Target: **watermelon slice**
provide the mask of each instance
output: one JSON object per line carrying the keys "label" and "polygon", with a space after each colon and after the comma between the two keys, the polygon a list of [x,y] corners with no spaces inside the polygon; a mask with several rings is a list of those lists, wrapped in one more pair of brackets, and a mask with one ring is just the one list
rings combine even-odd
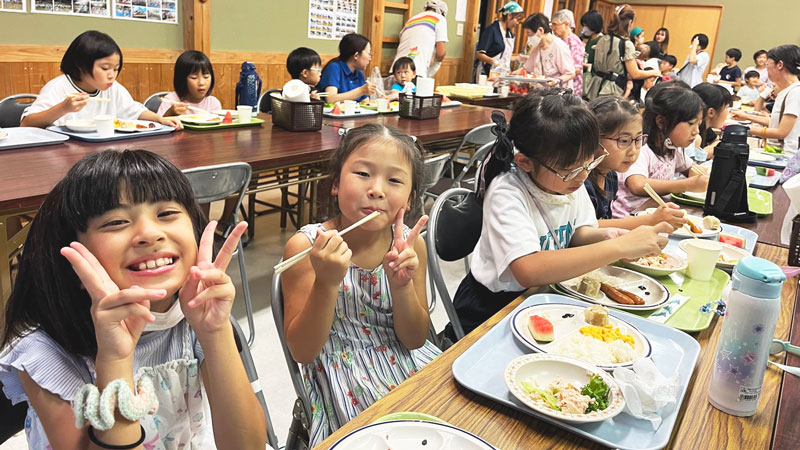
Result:
{"label": "watermelon slice", "polygon": [[338,103],[336,103],[333,108],[331,112],[331,114],[337,115],[341,115],[342,113],[342,112]]}
{"label": "watermelon slice", "polygon": [[553,324],[546,318],[536,315],[529,316],[528,328],[535,340],[542,342],[552,342],[554,338],[554,331]]}
{"label": "watermelon slice", "polygon": [[730,245],[744,249],[746,241],[744,237],[728,234],[720,233],[719,237],[719,241],[723,243],[730,244]]}
{"label": "watermelon slice", "polygon": [[227,111],[225,116],[223,120],[222,119],[222,124],[231,124],[233,123],[233,119],[230,111]]}

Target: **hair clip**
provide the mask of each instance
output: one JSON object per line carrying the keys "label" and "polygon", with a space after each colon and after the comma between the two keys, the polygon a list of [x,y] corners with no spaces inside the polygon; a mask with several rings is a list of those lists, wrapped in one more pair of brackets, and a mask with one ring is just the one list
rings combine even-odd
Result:
{"label": "hair clip", "polygon": [[418,141],[418,140],[417,136],[412,135],[408,135],[412,140],[415,143],[419,142]]}
{"label": "hair clip", "polygon": [[618,14],[622,11],[622,10],[624,7],[624,5],[621,5],[617,7],[615,11],[617,15]]}
{"label": "hair clip", "polygon": [[351,129],[352,128],[339,128],[338,131],[338,135],[341,136],[345,136]]}

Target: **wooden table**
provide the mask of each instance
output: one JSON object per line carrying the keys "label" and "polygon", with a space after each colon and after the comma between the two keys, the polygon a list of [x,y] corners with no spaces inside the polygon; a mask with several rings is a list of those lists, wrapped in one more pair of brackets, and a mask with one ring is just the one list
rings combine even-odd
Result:
{"label": "wooden table", "polygon": [[107,149],[147,149],[164,157],[181,169],[241,161],[249,163],[253,168],[254,176],[264,172],[325,161],[340,142],[339,129],[355,127],[368,123],[377,122],[396,127],[427,142],[461,136],[474,127],[489,123],[492,109],[464,105],[442,109],[439,119],[422,121],[402,118],[395,114],[375,116],[355,119],[324,119],[322,129],[317,132],[290,132],[272,125],[271,116],[261,115],[266,121],[263,126],[203,131],[186,130],[165,135],[101,143],[90,143],[72,139],[57,145],[0,151],[0,267],[0,305],[9,294],[10,281],[7,253],[24,241],[26,230],[7,240],[6,226],[8,217],[35,211],[51,189],[79,159],[90,153]]}
{"label": "wooden table", "polygon": [[498,96],[477,98],[459,97],[461,96],[453,95],[449,96],[452,100],[457,100],[463,103],[477,106],[481,106],[489,108],[498,108],[511,110],[518,101],[525,97],[523,96],[514,94],[510,94],[506,97],[502,97]]}
{"label": "wooden table", "polygon": [[[392,412],[415,411],[433,415],[479,436],[498,448],[505,449],[544,449],[605,448],[600,445],[518,411],[500,405],[463,388],[454,380],[451,369],[453,362],[491,328],[512,311],[524,299],[518,298],[431,363],[333,434],[316,448],[328,448],[347,433]],[[767,371],[757,414],[748,418],[730,416],[713,408],[706,399],[717,344],[721,329],[720,322],[715,319],[711,326],[695,336],[701,346],[698,365],[691,380],[668,447],[676,449],[714,449],[729,448],[766,449],[770,445],[774,429],[782,433],[780,442],[777,438],[775,448],[797,448],[799,402],[798,385],[794,380],[787,380],[794,397],[780,397],[780,417],[783,425],[776,428],[781,387],[782,374],[771,367]],[[787,338],[793,317],[795,329],[800,325],[800,315],[795,311],[797,279],[791,279],[783,285],[781,312],[776,332],[776,337]],[[758,243],[754,254],[782,265],[786,261],[788,249]],[[795,336],[796,344],[800,340],[800,336]],[[773,360],[783,361],[782,356]]]}

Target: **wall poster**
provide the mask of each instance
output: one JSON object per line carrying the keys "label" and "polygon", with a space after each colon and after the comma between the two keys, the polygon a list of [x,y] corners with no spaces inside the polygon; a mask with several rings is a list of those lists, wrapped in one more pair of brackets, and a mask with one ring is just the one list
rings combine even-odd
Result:
{"label": "wall poster", "polygon": [[345,34],[357,32],[358,22],[358,0],[309,0],[308,37],[317,39],[340,40]]}
{"label": "wall poster", "polygon": [[[72,15],[88,17],[110,17],[110,0],[31,0],[32,12],[37,13],[57,14]],[[9,0],[2,0],[4,4],[9,3]]]}
{"label": "wall poster", "polygon": [[145,21],[178,24],[178,9],[177,0],[114,0],[114,19],[121,19]]}

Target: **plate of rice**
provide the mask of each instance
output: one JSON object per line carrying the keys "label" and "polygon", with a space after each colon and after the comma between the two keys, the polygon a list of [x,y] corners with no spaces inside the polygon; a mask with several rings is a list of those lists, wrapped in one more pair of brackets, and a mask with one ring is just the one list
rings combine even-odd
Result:
{"label": "plate of rice", "polygon": [[[607,308],[597,305],[585,307],[565,304],[552,304],[548,303],[530,306],[517,311],[509,322],[512,333],[517,340],[535,352],[570,357],[610,370],[620,367],[629,367],[637,360],[649,357],[652,352],[652,346],[648,338],[634,326],[623,320],[609,314]],[[530,324],[532,315],[549,320],[552,325],[552,341],[537,340]]]}
{"label": "plate of rice", "polygon": [[[578,277],[561,282],[555,285],[558,290],[568,295],[593,303],[625,310],[636,311],[646,311],[658,309],[669,300],[670,294],[665,286],[649,276],[630,269],[613,266],[605,266]],[[615,295],[609,296],[609,289],[624,294],[626,298],[634,300],[623,302],[614,300]]]}

